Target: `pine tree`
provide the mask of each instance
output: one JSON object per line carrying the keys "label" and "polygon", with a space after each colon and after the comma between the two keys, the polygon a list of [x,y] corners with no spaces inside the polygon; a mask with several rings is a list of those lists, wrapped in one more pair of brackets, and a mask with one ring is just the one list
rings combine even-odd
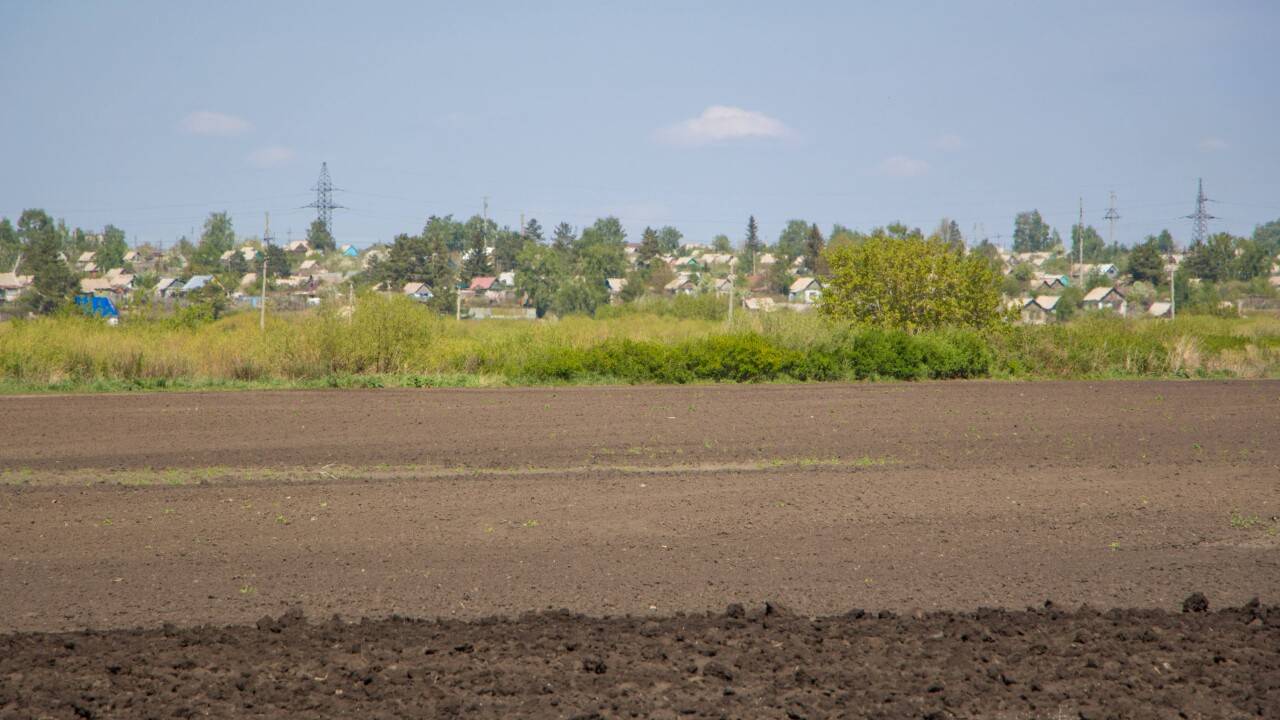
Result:
{"label": "pine tree", "polygon": [[637,253],[637,264],[643,268],[648,268],[661,253],[662,248],[658,233],[650,227],[646,227],[643,232],[639,249]]}
{"label": "pine tree", "polygon": [[763,245],[759,238],[757,222],[752,214],[749,218],[744,248],[750,257],[754,259],[755,255],[763,249]]}
{"label": "pine tree", "polygon": [[34,276],[32,288],[25,296],[27,307],[32,313],[47,314],[67,305],[78,289],[78,282],[68,265],[60,255],[62,243],[49,216],[40,210],[28,210],[23,213],[18,224],[25,241],[24,270]]}
{"label": "pine tree", "polygon": [[557,251],[565,254],[569,253],[576,239],[576,235],[572,227],[566,223],[560,222],[553,231],[552,244]]}
{"label": "pine tree", "polygon": [[318,218],[311,223],[308,229],[306,238],[312,249],[322,252],[333,251],[336,247],[336,243],[334,238],[329,229],[321,219]]}
{"label": "pine tree", "polygon": [[490,275],[493,271],[493,267],[486,249],[485,234],[481,231],[477,231],[473,234],[468,246],[462,269],[462,278],[468,282],[474,277]]}
{"label": "pine tree", "polygon": [[826,269],[822,254],[825,248],[825,242],[818,226],[815,222],[810,228],[806,237],[803,254],[805,267],[813,274],[826,274]]}
{"label": "pine tree", "polygon": [[530,241],[540,243],[544,241],[543,231],[540,225],[536,219],[530,219],[524,227],[523,236],[526,241]]}

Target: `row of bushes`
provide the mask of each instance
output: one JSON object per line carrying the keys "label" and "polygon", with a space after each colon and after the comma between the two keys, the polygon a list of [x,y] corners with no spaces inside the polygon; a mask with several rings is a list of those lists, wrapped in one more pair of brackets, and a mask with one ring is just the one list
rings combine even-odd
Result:
{"label": "row of bushes", "polygon": [[1000,377],[1057,377],[1280,376],[1280,322],[1273,318],[1228,319],[1190,316],[1173,322],[1093,318],[1049,326],[935,331],[916,334],[837,323],[811,313],[737,314],[733,323],[677,316],[694,308],[667,304],[664,314],[630,313],[604,318],[569,317],[556,322],[457,322],[430,313],[405,298],[373,295],[357,299],[354,313],[337,310],[269,316],[266,333],[259,330],[256,316],[242,314],[187,326],[160,319],[129,318],[116,328],[79,315],[0,323],[0,389],[148,388],[274,386],[347,386],[598,382],[657,383],[799,381]]}
{"label": "row of bushes", "polygon": [[610,379],[633,383],[686,383],[698,381],[753,382],[780,380],[813,381],[880,379],[973,378],[987,375],[994,356],[985,340],[975,332],[959,331],[914,336],[899,332],[849,328],[805,349],[787,348],[775,340],[754,331],[715,335],[675,344],[614,338],[586,348],[553,347],[518,366],[507,368],[507,374],[522,382],[573,382],[591,379]]}

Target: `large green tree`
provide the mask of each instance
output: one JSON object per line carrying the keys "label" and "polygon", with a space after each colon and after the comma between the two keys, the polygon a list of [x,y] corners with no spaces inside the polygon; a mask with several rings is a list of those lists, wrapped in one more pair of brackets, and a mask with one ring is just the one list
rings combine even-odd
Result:
{"label": "large green tree", "polygon": [[491,275],[493,271],[493,265],[487,249],[487,240],[486,233],[483,227],[471,227],[469,222],[469,231],[471,235],[464,256],[461,277],[463,281],[468,282],[474,277]]}
{"label": "large green tree", "polygon": [[1017,213],[1015,220],[1015,226],[1013,238],[1013,251],[1018,252],[1039,252],[1051,250],[1054,246],[1051,236],[1051,229],[1043,220],[1038,210]]}
{"label": "large green tree", "polygon": [[793,219],[788,221],[779,235],[776,245],[777,254],[789,261],[803,254],[810,230],[810,224],[803,220]]}
{"label": "large green tree", "polygon": [[128,250],[124,231],[108,223],[104,230],[102,243],[96,254],[96,264],[100,269],[105,270],[113,268],[122,267],[124,263],[123,259]]}
{"label": "large green tree", "polygon": [[191,271],[196,274],[205,273],[216,273],[220,266],[222,253],[234,249],[236,239],[230,216],[225,212],[214,212],[205,221],[201,238],[191,258]]}
{"label": "large green tree", "polygon": [[24,243],[23,271],[34,276],[33,285],[23,298],[29,311],[38,314],[48,314],[68,305],[78,290],[78,281],[62,255],[62,241],[52,220],[43,210],[25,210],[20,217],[18,227]]}
{"label": "large green tree", "polygon": [[554,228],[552,238],[552,247],[557,251],[566,255],[570,253],[577,239],[576,233],[571,225],[562,221]]}
{"label": "large green tree", "polygon": [[682,244],[683,240],[683,234],[675,227],[668,225],[658,229],[659,242],[663,254],[674,254]]}
{"label": "large green tree", "polygon": [[896,237],[884,231],[876,231],[862,243],[834,248],[826,254],[833,275],[825,282],[819,309],[828,316],[914,332],[948,326],[988,327],[1001,322],[1004,316],[1000,291],[1000,276],[986,259],[974,254],[962,255],[937,238],[925,239],[912,233],[905,237]]}
{"label": "large green tree", "polygon": [[758,225],[754,215],[750,215],[748,220],[743,248],[750,267],[756,267],[756,262],[758,255],[762,253],[764,249],[764,244],[759,235]]}
{"label": "large green tree", "polygon": [[1231,279],[1233,275],[1235,254],[1234,238],[1228,233],[1216,233],[1206,241],[1195,244],[1188,250],[1182,267],[1193,277],[1212,282],[1219,282]]}
{"label": "large green tree", "polygon": [[646,227],[642,233],[640,245],[637,252],[637,264],[642,268],[646,269],[650,267],[662,252],[662,248],[658,233],[652,227]]}
{"label": "large green tree", "polygon": [[0,219],[0,272],[5,272],[13,269],[22,248],[22,242],[16,229],[7,217]]}
{"label": "large green tree", "polygon": [[553,307],[558,289],[567,275],[566,254],[557,251],[552,247],[533,242],[527,242],[517,258],[516,267],[516,286],[518,291],[527,297],[528,301],[535,309],[538,317],[542,317]]}
{"label": "large green tree", "polygon": [[1129,255],[1129,272],[1135,282],[1144,281],[1156,286],[1164,283],[1167,279],[1164,268],[1166,263],[1157,238],[1151,237],[1147,241],[1136,246]]}
{"label": "large green tree", "polygon": [[320,218],[315,218],[307,229],[306,239],[312,249],[323,252],[329,252],[336,249],[336,242],[328,227]]}
{"label": "large green tree", "polygon": [[525,224],[523,231],[523,236],[526,241],[530,241],[538,243],[542,243],[545,239],[541,225],[536,219],[532,218]]}
{"label": "large green tree", "polygon": [[810,227],[806,237],[803,249],[804,267],[812,274],[819,275],[826,274],[827,270],[826,263],[823,257],[825,242],[818,226],[815,222]]}
{"label": "large green tree", "polygon": [[[1085,226],[1083,230],[1083,262],[1090,263],[1096,263],[1102,259],[1105,249],[1105,242],[1093,226]],[[1071,242],[1070,257],[1072,262],[1080,262],[1080,245],[1081,229],[1079,224],[1073,224],[1071,231]]]}

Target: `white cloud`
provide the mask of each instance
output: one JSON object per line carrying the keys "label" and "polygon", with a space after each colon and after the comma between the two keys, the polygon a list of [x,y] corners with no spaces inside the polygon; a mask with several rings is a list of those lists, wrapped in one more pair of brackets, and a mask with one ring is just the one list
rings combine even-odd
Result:
{"label": "white cloud", "polygon": [[190,113],[182,121],[181,126],[184,131],[190,134],[199,135],[227,136],[239,134],[251,130],[251,124],[246,120],[238,116],[210,111],[203,110]]}
{"label": "white cloud", "polygon": [[896,155],[886,159],[879,164],[878,169],[884,175],[903,178],[920,176],[928,173],[931,169],[929,164],[922,160],[900,155]]}
{"label": "white cloud", "polygon": [[1229,147],[1227,142],[1222,138],[1210,136],[1201,140],[1199,147],[1202,151],[1209,152],[1225,150]]}
{"label": "white cloud", "polygon": [[269,146],[253,151],[248,158],[249,163],[260,168],[268,168],[277,167],[286,164],[294,159],[295,155],[294,151],[288,147],[278,146]]}
{"label": "white cloud", "polygon": [[699,116],[685,120],[657,131],[657,137],[660,141],[676,145],[702,145],[734,140],[756,138],[784,138],[793,135],[792,131],[781,121],[758,112],[730,106],[713,105],[705,109]]}
{"label": "white cloud", "polygon": [[955,134],[948,133],[940,136],[935,139],[935,147],[941,150],[949,152],[955,152],[966,148],[967,144],[964,139]]}

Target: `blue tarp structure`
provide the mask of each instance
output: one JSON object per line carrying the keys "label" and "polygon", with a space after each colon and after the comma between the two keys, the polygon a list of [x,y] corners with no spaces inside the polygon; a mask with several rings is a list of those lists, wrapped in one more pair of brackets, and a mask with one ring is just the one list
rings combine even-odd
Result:
{"label": "blue tarp structure", "polygon": [[75,297],[75,303],[80,306],[88,313],[95,316],[103,318],[119,318],[119,313],[110,298],[82,294]]}

